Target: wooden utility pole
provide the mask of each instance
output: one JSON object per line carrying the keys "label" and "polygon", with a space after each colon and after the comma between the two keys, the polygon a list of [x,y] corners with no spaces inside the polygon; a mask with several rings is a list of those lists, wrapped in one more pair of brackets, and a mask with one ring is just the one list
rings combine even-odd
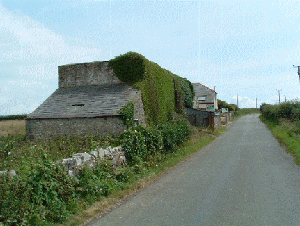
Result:
{"label": "wooden utility pole", "polygon": [[278,90],[279,98],[279,105],[280,103],[280,91],[281,91],[283,90]]}
{"label": "wooden utility pole", "polygon": [[257,97],[256,99],[256,110],[257,108]]}
{"label": "wooden utility pole", "polygon": [[238,93],[237,95],[237,109],[238,107]]}
{"label": "wooden utility pole", "polygon": [[293,65],[294,68],[298,68],[299,82],[300,84],[300,66],[295,66]]}

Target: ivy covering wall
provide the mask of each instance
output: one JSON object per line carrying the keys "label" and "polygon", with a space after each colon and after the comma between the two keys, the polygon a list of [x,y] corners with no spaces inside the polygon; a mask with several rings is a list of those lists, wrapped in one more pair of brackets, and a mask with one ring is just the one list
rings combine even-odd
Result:
{"label": "ivy covering wall", "polygon": [[150,61],[140,54],[133,52],[129,52],[110,60],[110,64],[116,75],[120,80],[141,90],[146,118],[147,125],[153,125],[167,121],[172,112],[182,113],[184,106],[191,107],[193,103],[192,100],[194,95],[191,83],[186,79],[174,74],[167,70],[162,68],[157,64]]}

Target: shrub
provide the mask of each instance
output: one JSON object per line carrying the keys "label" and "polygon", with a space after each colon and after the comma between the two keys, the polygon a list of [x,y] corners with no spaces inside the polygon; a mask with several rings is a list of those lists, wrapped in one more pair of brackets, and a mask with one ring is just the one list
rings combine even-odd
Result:
{"label": "shrub", "polygon": [[42,158],[37,160],[34,164],[28,163],[24,167],[25,171],[20,171],[18,175],[12,178],[8,176],[2,176],[0,186],[0,200],[1,198],[0,211],[1,213],[0,222],[7,224],[23,225],[21,224],[34,225],[43,224],[43,222],[62,222],[72,211],[71,207],[75,205],[77,199],[74,188],[74,182],[67,176],[65,171],[57,165],[49,160],[45,154]]}
{"label": "shrub", "polygon": [[95,174],[94,169],[90,168],[92,167],[84,166],[80,173],[78,177],[78,181],[77,190],[83,199],[87,201],[88,203],[92,203],[96,200],[99,200],[100,197],[104,195],[108,195],[110,190],[108,186],[104,184],[100,177]]}
{"label": "shrub", "polygon": [[145,162],[150,159],[155,160],[152,158],[156,156],[161,159],[161,154],[167,153],[173,150],[180,144],[189,138],[190,133],[191,129],[187,119],[178,114],[173,114],[172,119],[174,119],[169,122],[163,123],[156,126],[148,127],[145,128],[141,126],[136,127],[124,132],[120,136],[120,143],[125,153],[126,157],[130,164],[134,164],[136,160],[140,159]]}
{"label": "shrub", "polygon": [[139,157],[144,159],[147,154],[147,147],[145,142],[145,138],[141,132],[132,129],[126,131],[121,134],[120,135],[120,143],[127,159],[129,163],[134,162],[134,157]]}
{"label": "shrub", "polygon": [[139,126],[135,129],[140,132],[144,138],[146,147],[147,147],[147,157],[150,156],[154,156],[156,155],[163,150],[163,143],[162,134],[160,130],[159,130],[155,127],[145,127]]}
{"label": "shrub", "polygon": [[172,121],[159,125],[158,128],[162,133],[164,150],[167,152],[174,150],[176,146],[182,143],[186,140],[188,139],[190,132],[190,128],[188,123],[183,121]]}

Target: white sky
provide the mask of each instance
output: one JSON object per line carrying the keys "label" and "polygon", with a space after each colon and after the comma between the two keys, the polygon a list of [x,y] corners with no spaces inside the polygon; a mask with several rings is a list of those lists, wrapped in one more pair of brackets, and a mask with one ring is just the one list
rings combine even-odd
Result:
{"label": "white sky", "polygon": [[258,98],[258,106],[263,102],[274,104],[278,101],[278,89],[280,92],[282,101],[300,98],[300,84],[296,69],[291,65],[299,65],[300,39],[300,8],[299,1],[256,1],[252,0],[246,1],[213,0],[207,1],[122,1],[28,0],[0,0],[0,115],[30,113],[58,88],[58,66],[65,64],[109,60],[128,51],[135,51],[164,68],[180,76],[188,78],[192,82],[199,82],[211,88],[215,86],[219,99],[236,104],[237,93],[239,97],[239,107],[255,107],[255,99]]}

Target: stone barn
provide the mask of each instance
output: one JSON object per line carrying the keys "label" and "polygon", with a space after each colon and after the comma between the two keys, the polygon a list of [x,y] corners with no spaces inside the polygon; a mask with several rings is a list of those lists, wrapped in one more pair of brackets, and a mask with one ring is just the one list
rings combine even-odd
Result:
{"label": "stone barn", "polygon": [[59,88],[26,118],[26,125],[27,135],[30,140],[54,137],[64,135],[83,135],[90,134],[111,135],[118,134],[127,129],[122,120],[118,111],[131,101],[134,101],[134,118],[140,125],[145,125],[145,116],[141,94],[141,91],[120,81],[114,73],[107,60],[103,62],[97,62],[73,64],[60,66],[58,67],[59,79]]}

